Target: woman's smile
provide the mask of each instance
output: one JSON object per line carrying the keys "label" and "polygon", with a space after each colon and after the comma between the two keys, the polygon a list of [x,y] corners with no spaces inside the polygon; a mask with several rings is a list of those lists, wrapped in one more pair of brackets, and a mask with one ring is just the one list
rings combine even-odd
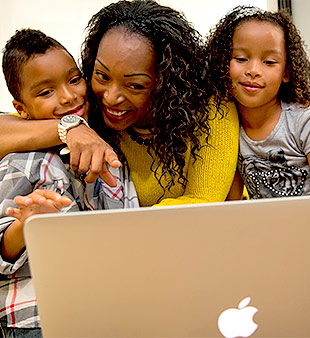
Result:
{"label": "woman's smile", "polygon": [[156,84],[155,61],[155,57],[151,43],[148,39],[138,34],[130,34],[123,29],[112,29],[105,34],[102,39],[99,46],[93,73],[92,82],[92,88],[102,108],[102,112],[105,123],[109,128],[116,130],[124,130],[133,125],[140,127],[144,127],[150,124],[148,113],[150,106],[150,102],[151,93]]}
{"label": "woman's smile", "polygon": [[106,107],[105,108],[106,114],[109,114],[113,116],[121,117],[125,115],[131,111],[129,110],[119,110],[113,109]]}

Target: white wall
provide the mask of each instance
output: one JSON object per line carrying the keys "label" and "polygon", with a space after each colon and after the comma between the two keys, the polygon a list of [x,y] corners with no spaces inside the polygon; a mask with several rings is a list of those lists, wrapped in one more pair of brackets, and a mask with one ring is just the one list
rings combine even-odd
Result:
{"label": "white wall", "polygon": [[[48,35],[53,37],[60,42],[72,53],[74,57],[78,58],[82,41],[83,31],[92,15],[104,6],[115,1],[107,0],[0,0],[0,20],[1,24],[0,29],[0,45],[1,51],[4,46],[6,41],[14,34],[15,30],[22,28],[30,28],[39,29]],[[277,1],[275,0],[213,0],[158,0],[161,4],[170,6],[184,13],[189,21],[193,23],[196,28],[201,34],[205,35],[214,24],[230,9],[237,5],[246,4],[251,4],[264,9],[275,10]],[[3,76],[2,71],[0,71],[0,111],[14,111],[11,103],[12,98],[7,89]]]}
{"label": "white wall", "polygon": [[299,30],[307,46],[306,46],[308,54],[309,56],[310,54],[310,32],[309,21],[310,5],[310,1],[308,0],[292,0],[292,15],[294,22]]}

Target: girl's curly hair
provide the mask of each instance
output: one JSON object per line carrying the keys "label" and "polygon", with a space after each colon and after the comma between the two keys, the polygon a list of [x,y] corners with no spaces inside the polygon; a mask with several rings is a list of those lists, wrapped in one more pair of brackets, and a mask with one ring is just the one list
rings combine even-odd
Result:
{"label": "girl's curly hair", "polygon": [[279,100],[289,103],[298,103],[307,106],[310,104],[310,65],[301,36],[288,13],[284,11],[273,12],[267,11],[251,6],[237,6],[230,12],[220,20],[218,24],[211,31],[207,38],[207,43],[209,67],[213,71],[210,75],[212,81],[217,89],[216,101],[219,102],[223,97],[229,100],[234,100],[231,91],[231,82],[229,74],[230,63],[232,54],[233,35],[237,27],[243,23],[254,20],[262,22],[269,22],[281,28],[284,33],[286,52],[286,69],[289,74],[289,83],[282,83],[278,95]]}
{"label": "girl's curly hair", "polygon": [[[152,143],[148,148],[148,153],[151,154],[150,150],[154,150],[153,163],[151,168],[160,184],[162,176],[168,174],[171,179],[167,189],[172,186],[176,177],[181,184],[186,185],[186,178],[183,173],[185,162],[184,156],[188,145],[187,140],[191,141],[191,152],[196,160],[197,152],[201,146],[199,140],[199,135],[204,134],[207,141],[210,133],[208,107],[208,100],[212,94],[213,87],[208,85],[208,73],[206,63],[205,46],[202,38],[181,13],[168,7],[163,6],[152,0],[136,0],[130,1],[122,0],[104,7],[92,17],[88,24],[86,38],[82,46],[82,69],[90,90],[89,97],[91,106],[90,121],[93,128],[108,142],[119,151],[119,138],[117,132],[108,128],[104,124],[101,111],[91,90],[91,80],[98,47],[102,38],[109,30],[121,28],[131,33],[139,34],[149,40],[156,56],[155,64],[157,77],[157,84],[151,95],[151,104],[148,112],[155,122],[153,133]],[[158,158],[163,170],[159,171],[155,164]]]}

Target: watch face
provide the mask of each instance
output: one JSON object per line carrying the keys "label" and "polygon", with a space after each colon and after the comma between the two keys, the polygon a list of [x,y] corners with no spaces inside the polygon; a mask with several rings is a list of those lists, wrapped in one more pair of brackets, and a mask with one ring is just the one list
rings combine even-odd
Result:
{"label": "watch face", "polygon": [[74,115],[67,115],[62,118],[63,120],[63,122],[68,123],[73,123],[80,122],[80,118],[78,116]]}

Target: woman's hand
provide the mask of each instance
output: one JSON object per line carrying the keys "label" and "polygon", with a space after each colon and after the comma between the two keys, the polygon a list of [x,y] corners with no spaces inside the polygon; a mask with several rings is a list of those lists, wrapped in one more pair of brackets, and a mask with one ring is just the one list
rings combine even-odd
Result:
{"label": "woman's hand", "polygon": [[66,196],[62,196],[56,192],[49,190],[43,190],[37,189],[28,195],[24,196],[17,196],[13,199],[17,206],[17,208],[9,207],[6,210],[6,214],[15,218],[23,225],[27,218],[31,216],[36,214],[51,213],[56,213],[64,206],[68,206],[73,202]]}
{"label": "woman's hand", "polygon": [[67,134],[67,143],[70,150],[70,165],[73,170],[77,170],[82,173],[86,173],[90,169],[85,179],[87,183],[93,182],[100,176],[109,186],[116,186],[116,182],[114,178],[107,168],[107,162],[112,167],[117,168],[121,166],[121,163],[112,148],[92,129],[82,124],[69,130]]}

